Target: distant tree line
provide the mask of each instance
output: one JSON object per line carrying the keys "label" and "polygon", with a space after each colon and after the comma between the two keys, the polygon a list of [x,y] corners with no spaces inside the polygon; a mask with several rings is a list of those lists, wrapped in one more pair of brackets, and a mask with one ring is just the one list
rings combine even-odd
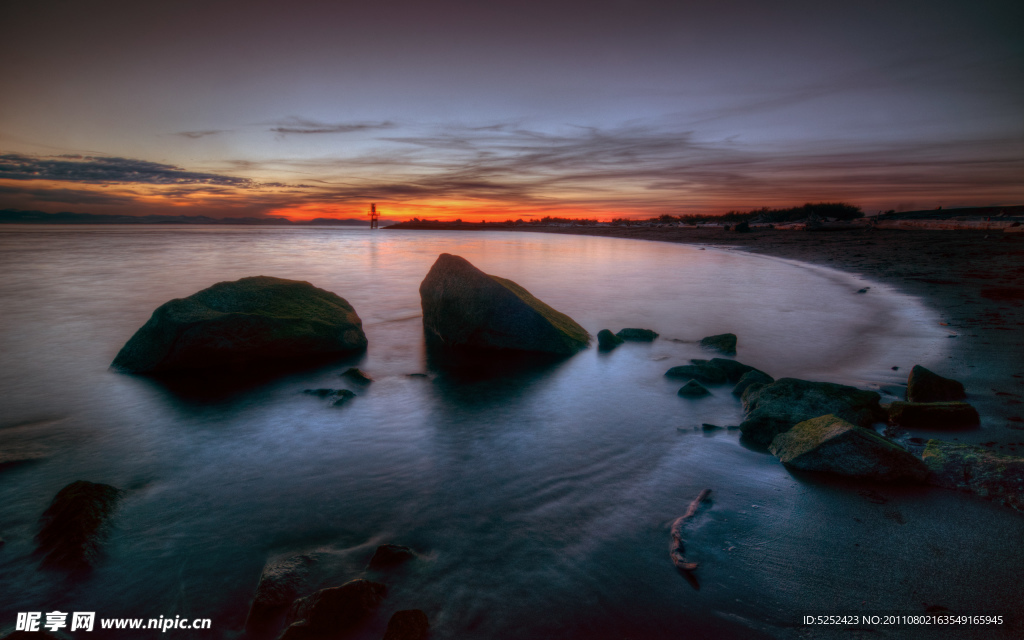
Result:
{"label": "distant tree line", "polygon": [[620,218],[613,219],[611,224],[622,225],[658,223],[665,224],[681,223],[685,224],[720,223],[732,224],[742,222],[782,223],[799,221],[814,217],[845,221],[863,218],[864,214],[860,207],[844,203],[808,203],[798,207],[772,209],[767,207],[743,212],[733,211],[720,215],[681,215],[675,216],[668,214],[643,220]]}

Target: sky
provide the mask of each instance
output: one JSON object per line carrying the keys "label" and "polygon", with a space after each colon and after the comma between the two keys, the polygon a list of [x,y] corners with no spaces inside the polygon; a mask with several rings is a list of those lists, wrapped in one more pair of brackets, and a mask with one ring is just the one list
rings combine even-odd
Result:
{"label": "sky", "polygon": [[337,2],[38,0],[9,0],[0,6],[0,208],[143,215],[280,216],[293,219],[364,217],[372,201],[390,218],[498,220],[551,216],[600,218],[703,214],[827,201],[854,203],[868,212],[1024,202],[1024,3],[989,0],[873,1],[629,1],[625,0],[481,2],[444,0]]}

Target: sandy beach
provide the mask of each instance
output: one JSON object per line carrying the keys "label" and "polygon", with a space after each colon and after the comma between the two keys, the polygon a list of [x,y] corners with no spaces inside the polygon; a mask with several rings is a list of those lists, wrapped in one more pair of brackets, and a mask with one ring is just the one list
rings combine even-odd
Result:
{"label": "sandy beach", "polygon": [[982,231],[916,231],[864,228],[846,231],[813,233],[756,228],[749,233],[730,232],[718,228],[643,227],[544,227],[525,230],[548,233],[576,234],[714,246],[796,260],[856,273],[920,298],[939,314],[954,343],[947,367],[940,373],[964,382],[970,401],[982,415],[982,428],[943,435],[946,439],[985,445],[1006,453],[1024,453],[1024,283],[1024,236]]}

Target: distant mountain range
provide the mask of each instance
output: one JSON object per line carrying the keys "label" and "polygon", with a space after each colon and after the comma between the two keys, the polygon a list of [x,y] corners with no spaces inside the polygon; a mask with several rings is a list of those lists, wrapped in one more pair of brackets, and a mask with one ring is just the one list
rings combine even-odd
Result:
{"label": "distant mountain range", "polygon": [[[71,212],[50,213],[9,209],[0,210],[0,224],[144,224],[224,225],[335,226],[369,227],[369,219],[349,218],[344,219],[318,218],[307,221],[295,222],[279,217],[258,218],[254,217],[230,218],[214,218],[206,216],[184,216],[157,215],[137,216],[77,213]],[[397,220],[380,219],[381,227],[397,223]]]}

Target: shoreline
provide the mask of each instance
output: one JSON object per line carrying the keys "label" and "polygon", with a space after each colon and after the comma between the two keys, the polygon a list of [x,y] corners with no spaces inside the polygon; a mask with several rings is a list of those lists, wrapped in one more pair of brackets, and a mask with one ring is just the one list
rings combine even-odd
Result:
{"label": "shoreline", "polygon": [[921,300],[938,314],[953,341],[947,363],[930,363],[937,373],[964,382],[969,401],[983,417],[980,429],[928,432],[930,437],[989,446],[993,451],[1014,455],[1024,454],[1024,329],[1024,241],[1024,235],[981,231],[929,231],[862,228],[843,231],[814,233],[754,228],[750,233],[728,232],[720,228],[608,227],[550,227],[518,230],[530,232],[596,236],[711,246],[798,261],[845,271],[882,283]]}

